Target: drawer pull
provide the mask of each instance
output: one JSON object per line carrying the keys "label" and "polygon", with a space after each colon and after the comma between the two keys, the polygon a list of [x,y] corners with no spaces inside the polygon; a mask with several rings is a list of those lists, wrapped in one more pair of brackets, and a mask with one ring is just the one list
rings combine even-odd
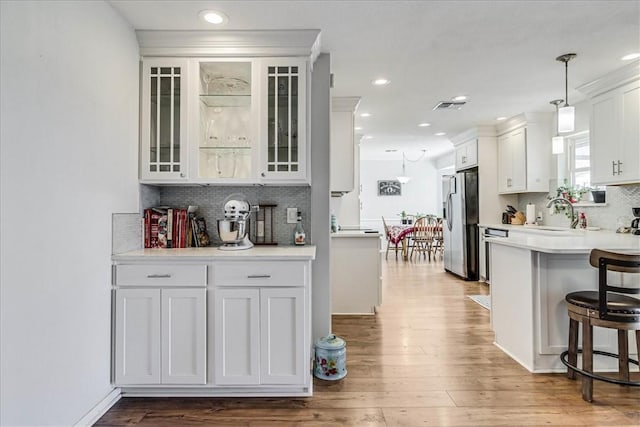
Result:
{"label": "drawer pull", "polygon": [[271,275],[264,274],[262,275],[248,275],[247,278],[252,279],[267,278],[271,278]]}
{"label": "drawer pull", "polygon": [[171,274],[150,274],[152,275],[147,275],[147,278],[153,279],[164,278],[171,278]]}

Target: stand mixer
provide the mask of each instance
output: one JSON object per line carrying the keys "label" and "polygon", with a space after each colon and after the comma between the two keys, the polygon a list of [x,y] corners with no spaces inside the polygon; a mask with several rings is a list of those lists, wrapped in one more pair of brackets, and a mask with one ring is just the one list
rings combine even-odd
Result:
{"label": "stand mixer", "polygon": [[252,210],[258,210],[257,206],[251,207],[245,196],[241,194],[232,194],[225,200],[224,207],[224,219],[217,219],[217,228],[219,236],[224,244],[217,249],[224,250],[245,250],[253,247],[253,243],[249,240],[247,222]]}

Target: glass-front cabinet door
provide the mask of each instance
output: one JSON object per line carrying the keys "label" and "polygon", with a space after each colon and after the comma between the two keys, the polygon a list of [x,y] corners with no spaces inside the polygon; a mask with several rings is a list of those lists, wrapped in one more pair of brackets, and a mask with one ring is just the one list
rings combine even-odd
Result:
{"label": "glass-front cabinet door", "polygon": [[262,108],[263,114],[261,130],[262,156],[261,175],[262,181],[308,182],[307,176],[306,127],[306,63],[305,59],[288,58],[286,59],[266,59],[261,62],[263,77]]}
{"label": "glass-front cabinet door", "polygon": [[208,59],[196,61],[198,89],[196,116],[195,133],[192,137],[192,144],[198,148],[191,168],[196,171],[198,181],[234,182],[255,181],[257,118],[258,117],[255,90],[257,83],[252,60],[242,60]]}
{"label": "glass-front cabinet door", "polygon": [[168,59],[145,59],[142,64],[141,139],[140,176],[142,181],[182,181],[188,179],[187,162],[187,88],[188,60],[166,58]]}

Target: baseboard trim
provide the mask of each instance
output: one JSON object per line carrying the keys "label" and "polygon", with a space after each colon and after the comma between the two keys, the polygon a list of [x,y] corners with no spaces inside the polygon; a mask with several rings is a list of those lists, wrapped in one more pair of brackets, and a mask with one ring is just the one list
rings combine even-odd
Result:
{"label": "baseboard trim", "polygon": [[111,407],[121,399],[122,393],[120,388],[115,388],[109,393],[75,424],[74,427],[89,427],[96,423]]}

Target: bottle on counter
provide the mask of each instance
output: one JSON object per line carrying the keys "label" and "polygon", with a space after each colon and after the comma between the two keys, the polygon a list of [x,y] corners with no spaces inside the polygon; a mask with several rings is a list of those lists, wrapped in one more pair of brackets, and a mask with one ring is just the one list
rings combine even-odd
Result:
{"label": "bottle on counter", "polygon": [[331,215],[331,232],[334,233],[338,231],[337,219],[335,214],[333,212]]}
{"label": "bottle on counter", "polygon": [[297,221],[296,226],[294,232],[294,244],[297,245],[305,245],[306,241],[306,234],[302,226],[302,216],[300,211],[298,211],[297,217]]}
{"label": "bottle on counter", "polygon": [[580,228],[582,229],[586,229],[587,227],[587,220],[586,216],[584,212],[580,212],[579,216],[579,220]]}

